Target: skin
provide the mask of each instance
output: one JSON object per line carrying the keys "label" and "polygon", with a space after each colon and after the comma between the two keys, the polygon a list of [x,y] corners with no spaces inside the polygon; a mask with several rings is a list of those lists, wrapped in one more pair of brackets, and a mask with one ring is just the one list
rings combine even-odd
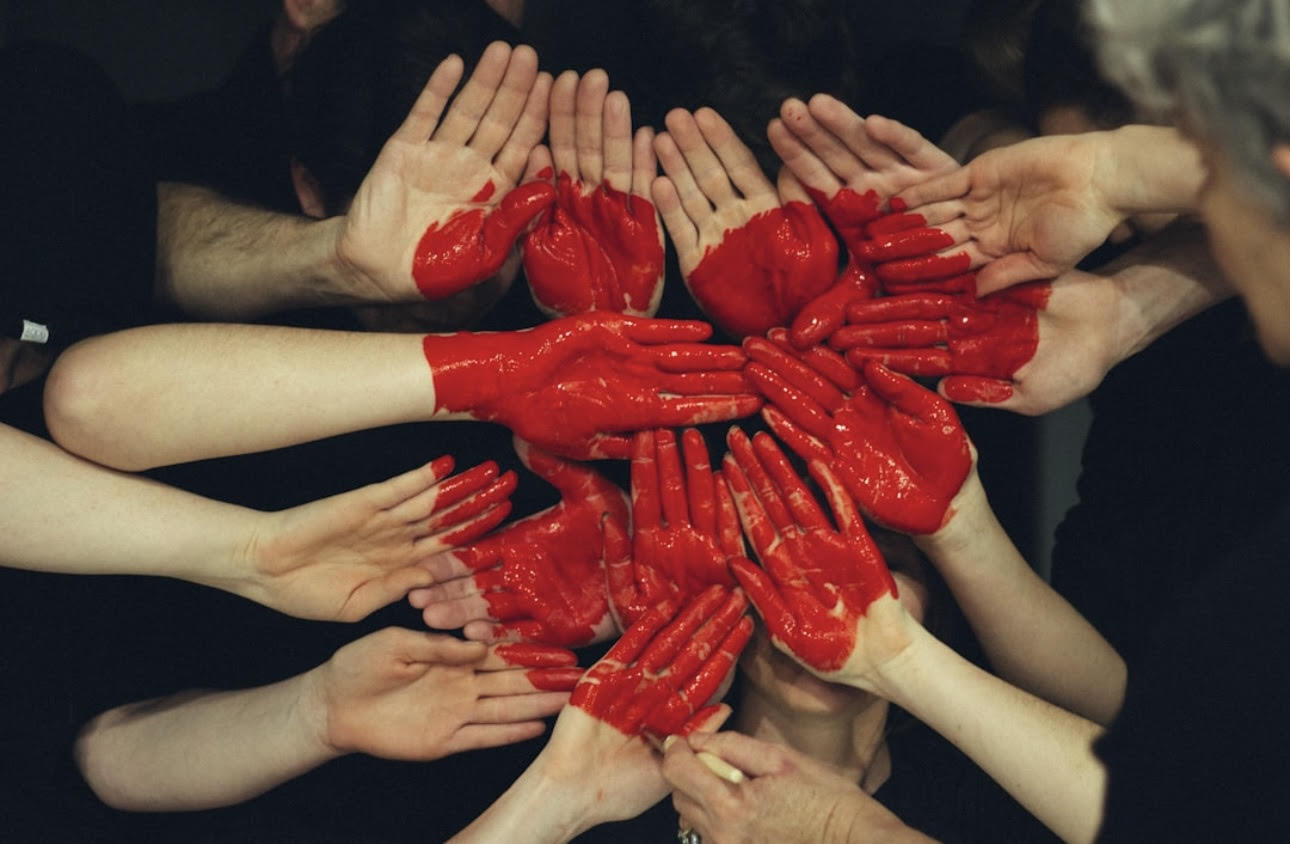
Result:
{"label": "skin", "polygon": [[0,338],[0,394],[34,380],[44,373],[52,364],[54,356],[48,351],[38,346],[12,338]]}

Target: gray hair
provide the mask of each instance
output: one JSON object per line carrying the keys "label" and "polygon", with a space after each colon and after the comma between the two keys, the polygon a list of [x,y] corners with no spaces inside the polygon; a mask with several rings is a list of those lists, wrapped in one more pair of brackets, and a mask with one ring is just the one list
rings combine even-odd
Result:
{"label": "gray hair", "polygon": [[1182,118],[1186,129],[1213,144],[1231,161],[1244,194],[1284,222],[1290,222],[1290,182],[1271,162],[1271,149],[1277,142],[1290,142],[1290,3],[1285,0],[1088,0],[1086,13],[1094,33],[1104,74],[1145,107]]}

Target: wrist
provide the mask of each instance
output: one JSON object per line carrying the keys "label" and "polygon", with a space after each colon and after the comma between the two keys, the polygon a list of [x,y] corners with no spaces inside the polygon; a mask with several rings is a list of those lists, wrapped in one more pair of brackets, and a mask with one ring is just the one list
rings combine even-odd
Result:
{"label": "wrist", "polygon": [[432,334],[424,336],[422,345],[433,383],[433,413],[439,417],[468,416],[479,418],[480,411],[502,395],[509,364],[508,344],[502,339],[521,332],[496,333],[492,332],[459,332],[451,334]]}
{"label": "wrist", "polygon": [[1152,212],[1168,212],[1191,213],[1197,210],[1199,194],[1205,177],[1205,169],[1197,148],[1174,128],[1132,124],[1098,134],[1104,165],[1097,170],[1108,177],[1099,183],[1122,220],[1131,215]]}
{"label": "wrist", "polygon": [[572,839],[596,824],[583,810],[581,797],[591,790],[585,784],[572,783],[559,776],[547,758],[545,749],[493,805],[472,824],[451,840],[455,842],[513,840],[540,842],[564,842]]}
{"label": "wrist", "polygon": [[947,509],[947,518],[939,529],[930,534],[914,535],[910,537],[922,552],[935,561],[940,554],[951,553],[972,542],[992,519],[993,515],[974,460],[972,467],[960,488]]}
{"label": "wrist", "polygon": [[308,745],[313,755],[321,762],[347,755],[357,749],[342,746],[333,734],[336,721],[332,708],[334,704],[332,697],[328,692],[329,663],[325,663],[298,676],[299,686],[296,698],[296,716],[294,720],[300,731],[302,743]]}

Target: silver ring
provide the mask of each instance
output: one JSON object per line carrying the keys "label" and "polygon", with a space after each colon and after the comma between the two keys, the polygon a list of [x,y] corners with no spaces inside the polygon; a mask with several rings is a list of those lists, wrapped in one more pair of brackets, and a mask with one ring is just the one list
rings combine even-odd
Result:
{"label": "silver ring", "polygon": [[685,829],[678,829],[677,834],[677,838],[680,844],[702,844],[702,836],[692,828]]}

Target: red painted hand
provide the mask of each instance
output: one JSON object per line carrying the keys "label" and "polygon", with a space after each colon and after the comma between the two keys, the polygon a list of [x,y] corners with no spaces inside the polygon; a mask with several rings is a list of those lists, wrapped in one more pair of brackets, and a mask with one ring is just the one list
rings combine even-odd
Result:
{"label": "red painted hand", "polygon": [[652,131],[645,127],[632,136],[630,104],[622,91],[608,92],[608,78],[602,70],[592,70],[580,79],[574,71],[566,71],[553,83],[550,100],[550,158],[541,146],[535,152],[540,178],[550,178],[549,160],[558,172],[556,204],[524,240],[524,265],[533,296],[539,307],[554,318],[598,309],[647,317],[655,312],[661,297],[664,272],[663,230],[648,193],[657,171]]}
{"label": "red painted hand", "polygon": [[794,348],[804,349],[823,341],[844,324],[848,306],[854,302],[862,302],[873,298],[877,291],[877,281],[870,268],[866,263],[850,260],[835,285],[803,307],[793,321],[789,335]]}
{"label": "red painted hand", "polygon": [[746,359],[738,347],[701,345],[712,329],[702,322],[656,320],[595,313],[560,319],[530,330],[502,333],[465,333],[426,336],[423,349],[433,374],[436,397],[435,414],[499,422],[533,444],[573,459],[629,458],[631,441],[625,433],[652,427],[675,427],[739,418],[757,411],[762,401],[741,371]]}
{"label": "red painted hand", "polygon": [[897,598],[896,584],[868,534],[852,500],[829,468],[819,460],[810,463],[810,473],[827,495],[840,531],[834,529],[805,485],[769,434],[759,433],[751,443],[739,428],[731,428],[727,439],[731,450],[724,462],[725,476],[732,489],[741,520],[763,566],[759,568],[744,558],[732,561],[733,572],[764,620],[773,643],[824,677],[839,672],[850,660],[857,646],[858,623],[876,600]]}
{"label": "red painted hand", "polygon": [[900,373],[924,376],[950,376],[940,386],[946,396],[956,401],[1001,402],[1011,398],[1013,375],[1034,357],[1039,343],[1038,313],[1047,303],[1051,288],[1049,283],[1032,283],[979,299],[970,292],[960,294],[914,293],[852,304],[848,311],[849,326],[838,329],[829,340],[832,347],[845,352],[848,360],[859,368],[872,359]]}
{"label": "red painted hand", "polygon": [[735,336],[762,335],[771,327],[789,324],[803,306],[831,287],[837,275],[837,241],[799,186],[794,191],[777,190],[761,171],[753,155],[723,119],[709,108],[693,113],[677,109],[667,115],[668,132],[655,138],[655,147],[666,176],[654,181],[653,196],[677,250],[681,272],[695,301],[722,329]]}
{"label": "red painted hand", "polygon": [[719,473],[712,472],[706,447],[698,430],[687,428],[682,437],[685,464],[684,475],[674,432],[667,429],[638,432],[633,442],[632,467],[633,551],[631,558],[607,566],[611,606],[621,629],[626,629],[652,607],[667,598],[682,602],[713,584],[734,585],[726,560],[744,552],[735,506]]}
{"label": "red painted hand", "polygon": [[630,556],[628,504],[623,492],[590,469],[553,456],[517,440],[516,449],[527,467],[561,491],[561,503],[510,525],[471,546],[435,556],[422,565],[434,574],[437,585],[409,593],[411,605],[423,609],[426,625],[438,629],[464,628],[467,638],[482,640],[517,639],[566,646],[583,645],[613,636],[617,629],[609,612],[605,571],[606,563],[619,564]]}
{"label": "red painted hand", "polygon": [[796,353],[782,331],[773,332],[769,340],[749,338],[744,345],[753,361],[746,372],[772,403],[762,414],[774,431],[804,459],[824,461],[840,475],[852,495],[871,519],[906,534],[934,533],[949,516],[949,506],[973,465],[968,440],[951,405],[939,396],[871,361],[858,373],[840,355],[822,346]]}
{"label": "red painted hand", "polygon": [[752,620],[745,616],[747,601],[741,592],[715,585],[688,601],[678,612],[676,604],[668,600],[645,613],[586,675],[574,690],[570,704],[626,735],[638,735],[647,731],[657,736],[686,734],[707,720],[712,710],[705,709],[731,672],[753,629]]}

